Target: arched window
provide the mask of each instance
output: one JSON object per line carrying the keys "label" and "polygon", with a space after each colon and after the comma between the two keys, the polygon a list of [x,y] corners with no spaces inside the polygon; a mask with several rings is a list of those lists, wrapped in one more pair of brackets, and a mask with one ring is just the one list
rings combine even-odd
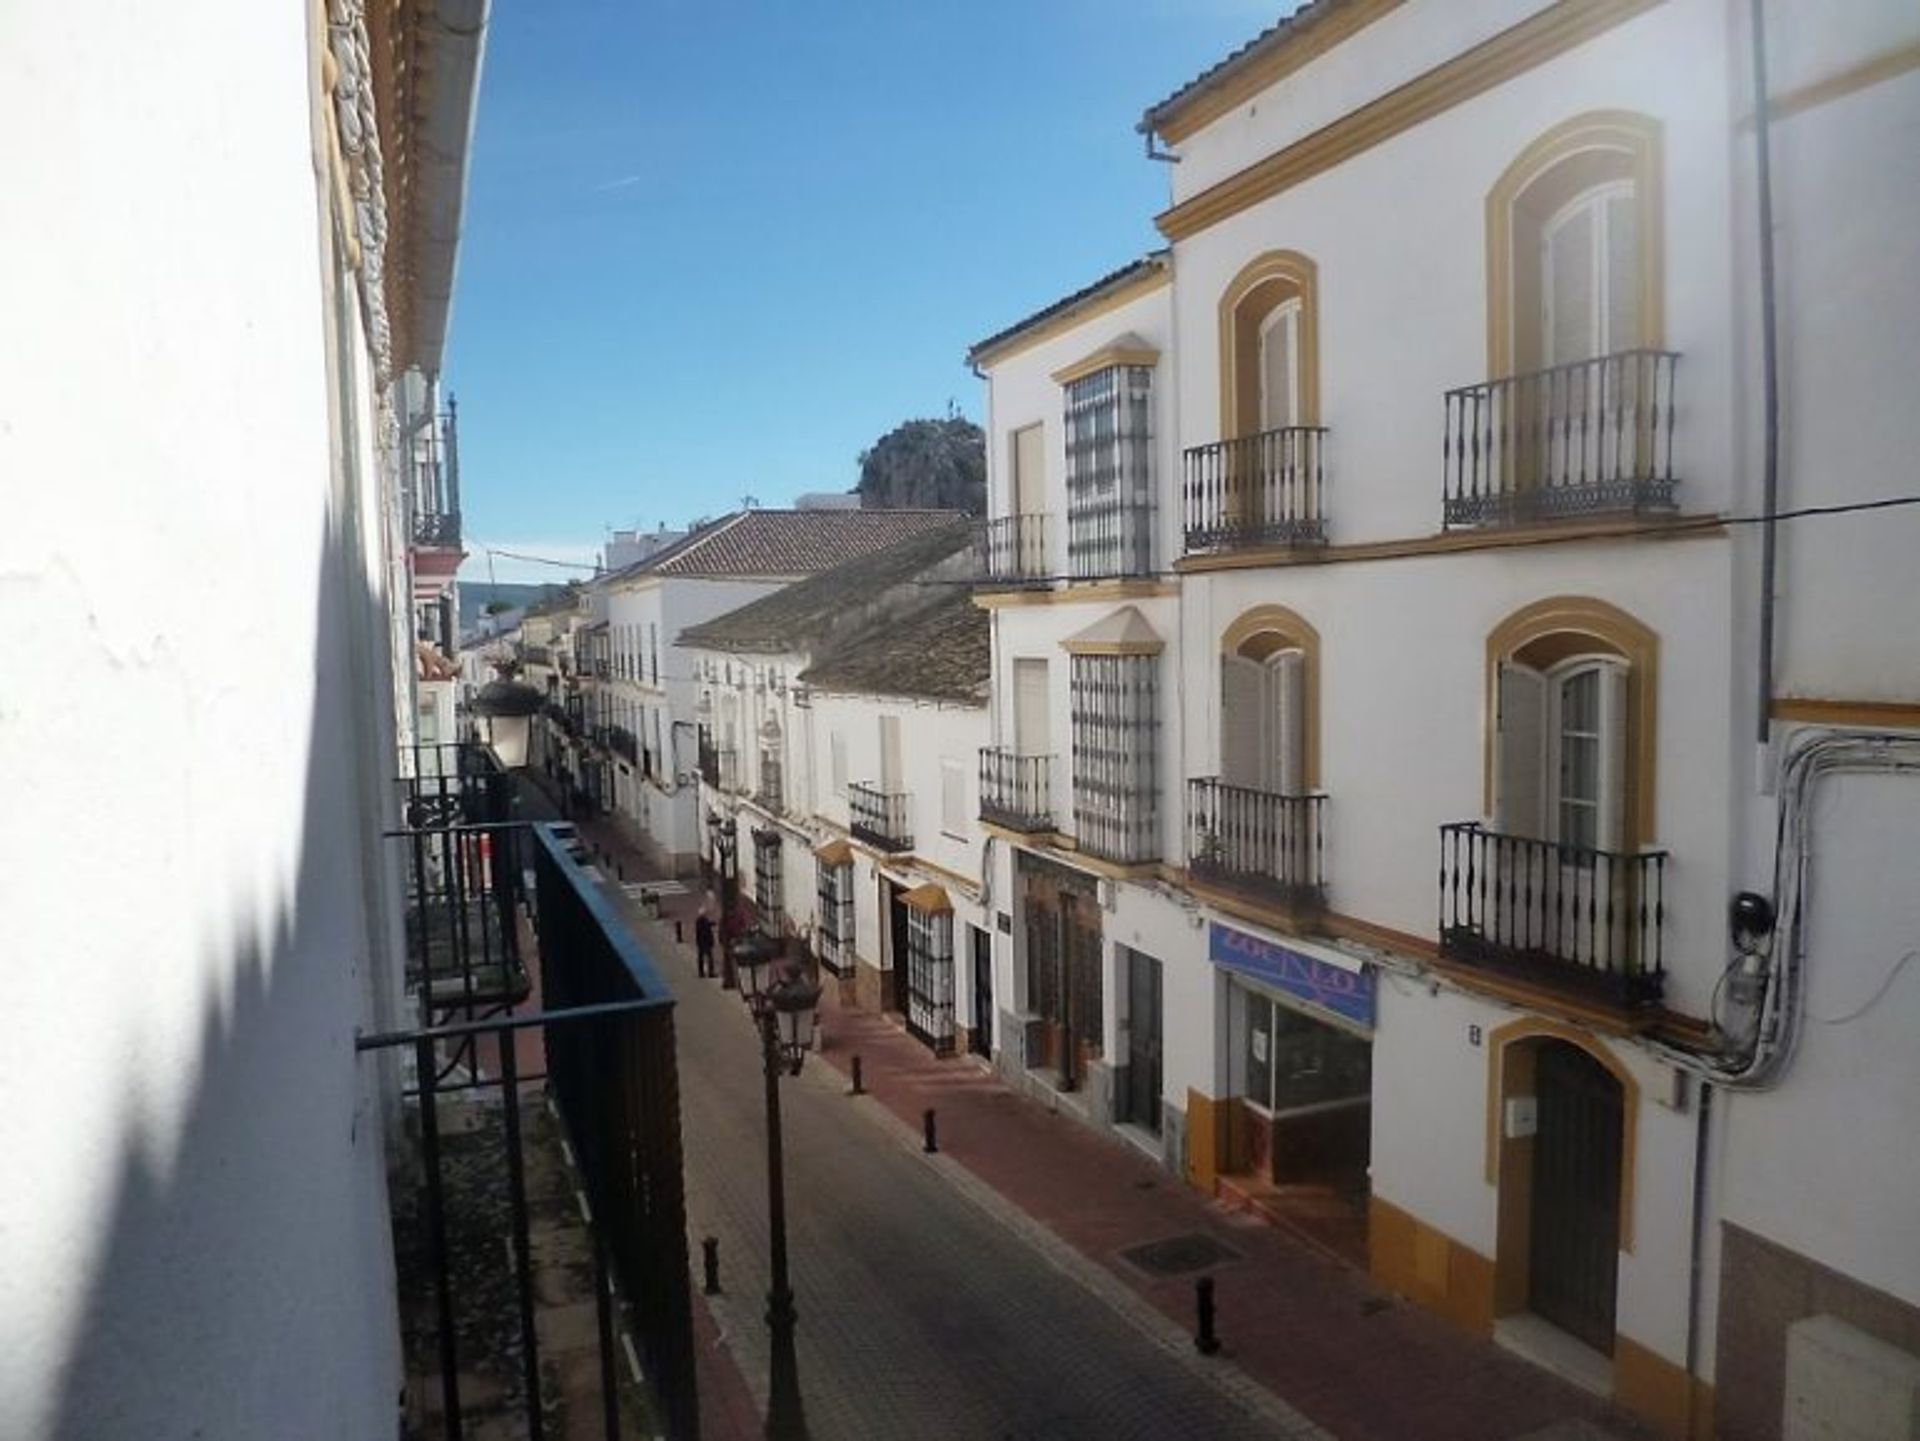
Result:
{"label": "arched window", "polygon": [[1317,268],[1311,259],[1294,251],[1271,251],[1255,259],[1238,273],[1222,295],[1219,311],[1221,354],[1222,439],[1231,439],[1294,426],[1312,426],[1318,423],[1317,308]]}
{"label": "arched window", "polygon": [[1604,110],[1575,117],[1543,135],[1517,157],[1488,193],[1487,210],[1489,305],[1489,377],[1502,377],[1662,344],[1662,269],[1660,127],[1656,120],[1628,112]]}

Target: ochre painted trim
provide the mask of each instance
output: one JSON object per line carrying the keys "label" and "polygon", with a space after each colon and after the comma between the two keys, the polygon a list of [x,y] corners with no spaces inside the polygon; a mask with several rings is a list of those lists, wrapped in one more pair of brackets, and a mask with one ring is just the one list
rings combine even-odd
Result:
{"label": "ochre painted trim", "polygon": [[1375,1194],[1368,1201],[1369,1270],[1378,1282],[1478,1335],[1490,1335],[1494,1314],[1494,1262]]}
{"label": "ochre painted trim", "polygon": [[998,344],[973,354],[972,363],[982,368],[989,368],[1168,285],[1172,278],[1170,265],[1163,264],[1151,271],[1118,284],[1114,288],[1006,338]]}
{"label": "ochre painted trim", "polygon": [[1515,304],[1515,216],[1517,203],[1533,183],[1576,155],[1611,151],[1628,156],[1634,184],[1640,289],[1639,347],[1660,349],[1664,332],[1664,192],[1661,125],[1655,118],[1628,111],[1591,111],[1561,122],[1533,141],[1509,165],[1489,191],[1485,206],[1488,332],[1487,375],[1492,379],[1541,368],[1542,363],[1516,342],[1516,315],[1537,326],[1538,312]]}
{"label": "ochre painted trim", "polygon": [[[1864,61],[1795,89],[1774,95],[1768,105],[1768,116],[1776,121],[1820,106],[1920,67],[1920,39],[1877,54]],[[1740,120],[1739,129],[1749,132],[1753,126],[1753,116],[1749,113]]]}
{"label": "ochre painted trim", "polygon": [[1170,597],[1180,594],[1177,583],[1143,579],[1125,579],[1080,583],[1057,583],[1051,588],[982,593],[976,590],[973,598],[976,605],[984,609],[1057,604],[1072,604]]}
{"label": "ochre painted trim", "polygon": [[1657,633],[1618,607],[1593,597],[1557,596],[1532,603],[1504,619],[1489,634],[1486,642],[1483,741],[1483,815],[1493,815],[1499,664],[1531,642],[1550,635],[1569,633],[1593,637],[1617,652],[1628,661],[1628,756],[1632,783],[1626,820],[1627,849],[1651,844],[1656,833],[1656,778],[1659,639]]}
{"label": "ochre painted trim", "polygon": [[1349,4],[1331,9],[1325,17],[1285,35],[1263,54],[1245,63],[1242,69],[1212,85],[1201,85],[1188,97],[1168,103],[1151,120],[1153,131],[1169,144],[1177,144],[1301,68],[1399,6],[1404,0],[1353,0]]}
{"label": "ochre painted trim", "polygon": [[1219,655],[1235,654],[1244,643],[1261,634],[1280,635],[1287,647],[1300,650],[1303,656],[1303,705],[1305,712],[1302,740],[1305,788],[1313,792],[1321,785],[1320,746],[1320,638],[1316,629],[1294,610],[1277,604],[1262,604],[1245,611],[1230,624],[1220,638]]}
{"label": "ochre painted trim", "polygon": [[1321,929],[1331,937],[1364,943],[1426,962],[1432,962],[1438,954],[1437,941],[1334,911],[1326,911],[1318,917]]}
{"label": "ochre painted trim", "polygon": [[1112,880],[1141,882],[1157,879],[1164,869],[1159,861],[1129,863],[1114,862],[1079,851],[1073,838],[1056,833],[1024,834],[993,827],[994,832],[1015,846],[1045,860]]}
{"label": "ochre painted trim", "polygon": [[1108,369],[1127,366],[1155,367],[1160,359],[1160,352],[1152,347],[1116,342],[1105,346],[1083,359],[1052,373],[1051,380],[1063,386]]}
{"label": "ochre painted trim", "polygon": [[1241,404],[1242,362],[1249,347],[1246,328],[1253,326],[1252,348],[1257,365],[1258,327],[1272,307],[1264,307],[1254,316],[1240,313],[1255,291],[1273,281],[1289,286],[1301,302],[1298,330],[1298,379],[1300,410],[1296,425],[1318,425],[1319,409],[1318,306],[1317,265],[1309,256],[1293,250],[1273,250],[1256,257],[1240,270],[1222,293],[1217,312],[1219,355],[1220,437],[1223,441],[1261,432],[1259,413],[1245,415]]}
{"label": "ochre painted trim", "polygon": [[830,868],[834,868],[851,863],[854,854],[852,845],[844,838],[836,838],[812,851],[817,864]]}
{"label": "ochre painted trim", "polygon": [[936,883],[928,882],[904,892],[899,897],[901,903],[909,908],[929,914],[952,914],[954,908],[946,890]]}
{"label": "ochre painted trim", "polygon": [[960,873],[934,863],[923,857],[917,857],[915,863],[917,869],[933,877],[950,889],[960,892],[964,899],[975,900],[980,892],[979,882]]}
{"label": "ochre painted trim", "polygon": [[1689,1378],[1684,1366],[1667,1360],[1642,1343],[1620,1332],[1615,1333],[1613,1359],[1614,1380],[1613,1401],[1650,1422],[1667,1441],[1712,1441],[1712,1385],[1699,1378]]}
{"label": "ochre painted trim", "polygon": [[1783,722],[1871,728],[1920,729],[1920,702],[1897,702],[1783,697],[1774,700],[1768,711],[1772,718]]}
{"label": "ochre painted trim", "polygon": [[1165,877],[1195,900],[1229,917],[1280,933],[1310,939],[1322,933],[1322,912],[1314,910],[1293,910],[1264,903],[1228,889],[1217,887],[1195,879],[1186,871],[1168,867]]}
{"label": "ochre painted trim", "polygon": [[1532,1011],[1548,1014],[1599,1033],[1626,1038],[1655,1030],[1662,1022],[1663,1014],[1655,1010],[1627,1011],[1591,1004],[1546,985],[1533,985],[1440,956],[1435,946],[1431,962],[1436,972],[1464,990]]}
{"label": "ochre painted trim", "polygon": [[1364,152],[1405,131],[1538,66],[1657,5],[1662,0],[1558,0],[1555,4],[1169,209],[1155,218],[1159,230],[1171,240],[1180,241]]}
{"label": "ochre painted trim", "polygon": [[1084,641],[1068,640],[1061,642],[1061,648],[1069,654],[1077,656],[1156,656],[1164,652],[1164,642],[1158,639],[1144,640],[1128,641]]}
{"label": "ochre painted trim", "polygon": [[1631,1255],[1634,1245],[1634,1206],[1636,1189],[1637,1129],[1640,1094],[1638,1082],[1608,1047],[1587,1031],[1552,1018],[1525,1015],[1492,1030],[1486,1037],[1487,1067],[1485,1133],[1485,1182],[1497,1187],[1502,1139],[1501,1114],[1505,1097],[1506,1053],[1510,1046],[1533,1039],[1559,1039],[1587,1053],[1619,1081],[1622,1089],[1622,1131],[1619,1212],[1619,1250]]}
{"label": "ochre painted trim", "polygon": [[1719,516],[1694,516],[1675,519],[1635,519],[1523,526],[1487,531],[1454,531],[1404,539],[1322,547],[1287,547],[1237,550],[1214,555],[1188,556],[1174,562],[1174,572],[1184,575],[1236,570],[1396,559],[1534,546],[1640,538],[1662,540],[1724,537],[1728,532]]}

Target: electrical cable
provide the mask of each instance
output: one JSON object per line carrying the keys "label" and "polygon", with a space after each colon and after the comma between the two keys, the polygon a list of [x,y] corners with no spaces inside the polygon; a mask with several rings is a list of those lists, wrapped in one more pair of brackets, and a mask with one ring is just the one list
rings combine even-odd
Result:
{"label": "electrical cable", "polygon": [[1835,1017],[1820,1016],[1808,1011],[1808,1018],[1822,1025],[1836,1026],[1848,1024],[1863,1016],[1884,998],[1907,965],[1920,958],[1920,950],[1910,950],[1898,960],[1870,997],[1858,1007],[1842,1015]]}

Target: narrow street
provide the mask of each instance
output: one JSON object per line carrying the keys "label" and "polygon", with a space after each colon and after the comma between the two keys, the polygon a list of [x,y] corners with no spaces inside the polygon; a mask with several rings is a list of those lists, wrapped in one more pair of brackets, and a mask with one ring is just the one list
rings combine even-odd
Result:
{"label": "narrow street", "polygon": [[[799,1312],[798,1353],[809,1428],[820,1439],[938,1434],[991,1438],[1316,1436],[1323,1433],[1224,1363],[1200,1358],[1183,1332],[956,1166],[921,1152],[919,1139],[870,1098],[850,1098],[841,1074],[815,1057],[800,1077],[783,1081],[791,1269]],[[690,948],[676,947],[610,879],[609,885],[676,991],[688,1210],[693,1238],[718,1236],[724,1294],[706,1299],[755,1394],[764,1401],[769,1349],[763,1316],[768,1272],[763,1084],[756,1037],[739,996],[695,975]],[[525,787],[524,819],[552,815],[546,800]]]}

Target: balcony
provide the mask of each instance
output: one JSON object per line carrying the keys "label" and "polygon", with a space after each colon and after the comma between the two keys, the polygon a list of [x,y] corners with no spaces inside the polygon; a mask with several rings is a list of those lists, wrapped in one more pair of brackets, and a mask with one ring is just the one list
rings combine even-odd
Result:
{"label": "balcony", "polygon": [[[552,1435],[556,1417],[608,1416],[608,1434],[700,1434],[678,1099],[673,996],[553,827],[515,829],[520,854],[511,865],[496,851],[497,869],[529,870],[540,924],[524,931],[541,972],[544,1010],[529,1013],[482,1005],[421,1029],[356,1036],[356,1051],[411,1056],[410,1084],[401,1097],[409,1154],[391,1173],[394,1249],[404,1342],[408,1435]],[[599,1327],[572,1324],[598,1309]],[[557,1174],[570,1182],[560,1189],[539,1180]]]}
{"label": "balcony", "polygon": [[760,768],[760,784],[754,798],[762,808],[772,814],[782,814],[784,807],[783,779],[781,762],[776,754],[763,751]]}
{"label": "balcony", "polygon": [[979,753],[980,819],[1022,833],[1046,832],[1053,829],[1052,809],[1053,755],[1021,755],[1005,748],[982,748]]}
{"label": "balcony", "polygon": [[983,523],[979,545],[979,573],[983,584],[1015,586],[1046,583],[1051,577],[1047,546],[1047,516],[1042,513],[1003,516]]}
{"label": "balcony", "polygon": [[1188,790],[1188,862],[1190,873],[1197,879],[1255,900],[1297,911],[1321,909],[1325,906],[1323,794],[1285,795],[1227,783],[1217,777],[1190,780]]}
{"label": "balcony", "polygon": [[1586,516],[1671,512],[1678,482],[1673,471],[1674,387],[1678,356],[1668,351],[1632,350],[1446,392],[1443,515],[1445,528],[1508,526]]}
{"label": "balcony", "polygon": [[1623,1011],[1635,1011],[1656,1005],[1663,993],[1664,851],[1619,853],[1503,834],[1470,822],[1441,827],[1440,948],[1444,958],[1520,982]]}
{"label": "balcony", "polygon": [[1184,452],[1185,548],[1188,553],[1215,552],[1246,548],[1325,544],[1326,539],[1324,454],[1326,427],[1287,427],[1192,448]]}
{"label": "balcony", "polygon": [[720,788],[719,753],[712,741],[710,733],[703,727],[698,733],[697,754],[697,768],[702,781],[711,788]]}
{"label": "balcony", "polygon": [[426,420],[413,437],[409,469],[409,532],[413,546],[436,549],[459,549],[461,534],[456,408],[450,400],[447,412]]}
{"label": "balcony", "polygon": [[610,726],[606,728],[607,743],[614,752],[631,762],[638,762],[638,745],[636,735],[631,731],[621,726]]}
{"label": "balcony", "polygon": [[905,792],[886,791],[865,783],[849,783],[848,792],[852,835],[884,851],[898,852],[911,850],[912,837],[908,819],[908,796]]}

